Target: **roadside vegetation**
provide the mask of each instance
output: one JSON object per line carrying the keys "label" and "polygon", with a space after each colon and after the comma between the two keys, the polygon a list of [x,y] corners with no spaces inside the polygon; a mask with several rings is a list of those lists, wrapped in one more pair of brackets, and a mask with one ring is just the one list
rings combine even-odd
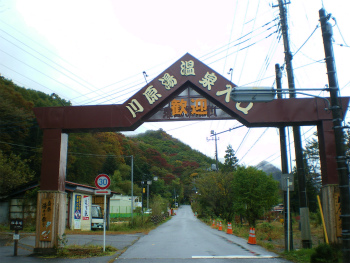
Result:
{"label": "roadside vegetation", "polygon": [[[276,213],[268,213],[261,219],[257,220],[255,230],[256,244],[263,247],[269,251],[271,251],[290,261],[301,263],[333,262],[342,263],[341,248],[339,245],[325,243],[323,229],[319,214],[311,214],[311,225],[312,247],[311,249],[303,249],[301,245],[301,233],[299,227],[299,222],[295,219],[298,218],[296,214],[292,215],[293,237],[293,249],[290,251],[286,251],[285,246],[284,226],[281,220],[282,214]],[[250,228],[249,224],[245,221],[242,222],[238,221],[232,224],[232,229],[233,235],[246,239],[248,242]],[[217,229],[217,226],[213,227],[213,220],[218,221],[222,221],[222,231],[227,232],[227,222],[221,218],[201,218],[202,221],[213,228]]]}

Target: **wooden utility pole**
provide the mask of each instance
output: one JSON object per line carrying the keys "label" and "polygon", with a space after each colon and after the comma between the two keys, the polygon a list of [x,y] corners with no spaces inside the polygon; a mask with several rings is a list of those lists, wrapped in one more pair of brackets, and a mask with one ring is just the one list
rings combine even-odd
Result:
{"label": "wooden utility pole", "polygon": [[332,26],[328,21],[331,16],[326,14],[326,11],[322,8],[319,12],[321,26],[326,60],[327,72],[330,92],[331,102],[331,107],[333,119],[333,125],[336,150],[336,155],[339,185],[342,228],[342,239],[343,261],[345,263],[350,263],[350,205],[349,172],[347,161],[348,159],[346,155],[342,122],[342,109],[338,97],[339,87],[338,83],[333,51],[332,40],[333,33],[332,30]]}
{"label": "wooden utility pole", "polygon": [[[288,224],[289,219],[288,214],[291,212],[288,210],[287,203],[287,193],[288,192],[284,191],[284,221],[285,243],[285,249],[286,251],[293,250],[293,243],[292,226],[291,222]],[[289,173],[288,168],[287,145],[286,140],[286,135],[285,128],[284,126],[279,128],[280,143],[281,159],[281,168],[282,174],[287,174]],[[279,64],[275,64],[276,82],[277,92],[281,91],[282,89],[282,73],[281,68]],[[281,93],[277,93],[277,98],[282,98],[282,94]],[[288,239],[288,226],[289,224],[290,226],[289,232],[290,234]]]}
{"label": "wooden utility pole", "polygon": [[[304,164],[302,146],[301,135],[299,126],[293,126],[293,132],[296,161],[297,171],[299,190],[300,218],[301,226],[301,230],[302,248],[312,248],[309,214],[309,209],[307,205],[306,184]],[[287,73],[288,83],[288,87],[290,91],[290,98],[295,98],[295,87],[293,70],[292,61],[293,57],[290,49],[288,33],[288,26],[286,17],[286,13],[285,4],[289,4],[290,2],[287,3],[283,0],[278,0],[278,5],[280,13],[280,19],[283,38],[285,54],[285,60]]]}

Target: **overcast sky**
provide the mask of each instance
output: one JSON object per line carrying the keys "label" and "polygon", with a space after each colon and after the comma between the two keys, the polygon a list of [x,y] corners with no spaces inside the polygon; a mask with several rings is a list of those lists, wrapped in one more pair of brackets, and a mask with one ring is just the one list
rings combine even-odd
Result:
{"label": "overcast sky", "polygon": [[[55,93],[76,105],[121,104],[146,84],[142,72],[146,70],[148,82],[188,52],[239,86],[274,86],[275,63],[284,64],[283,42],[278,31],[279,10],[275,6],[278,0],[234,0],[202,1],[180,0],[175,1],[157,0],[111,1],[67,0],[0,0],[0,74],[26,88],[42,91],[48,94]],[[291,46],[294,55],[293,62],[296,88],[322,88],[328,83],[327,79],[322,41],[318,11],[323,6],[335,19],[331,21],[334,26],[334,47],[341,96],[350,96],[350,82],[349,67],[350,55],[349,0],[292,0],[287,6]],[[274,128],[259,128],[249,129],[244,127],[218,135],[218,158],[223,159],[227,145],[231,144],[242,164],[255,165],[264,159],[280,167],[278,130]],[[214,159],[215,141],[207,141],[211,130],[220,133],[241,124],[234,120],[214,121],[145,123],[136,132],[161,128],[176,138]],[[302,127],[303,141],[311,138],[315,129]],[[290,159],[294,159],[294,151],[292,143]],[[287,88],[286,74],[282,87]],[[329,94],[317,92],[312,94],[324,96]],[[232,74],[227,74],[232,67]]]}

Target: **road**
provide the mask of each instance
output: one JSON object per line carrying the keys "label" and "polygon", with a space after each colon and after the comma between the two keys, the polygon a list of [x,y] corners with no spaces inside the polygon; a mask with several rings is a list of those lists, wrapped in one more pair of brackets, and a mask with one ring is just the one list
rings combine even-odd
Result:
{"label": "road", "polygon": [[119,263],[146,263],[150,262],[161,263],[168,263],[179,262],[183,263],[190,262],[243,262],[247,263],[254,262],[270,262],[282,263],[290,262],[280,258],[276,254],[267,251],[260,246],[247,244],[247,240],[211,228],[200,221],[193,214],[190,206],[181,206],[177,211],[177,215],[167,222],[163,224],[156,229],[151,231],[148,235],[142,237],[115,261]]}

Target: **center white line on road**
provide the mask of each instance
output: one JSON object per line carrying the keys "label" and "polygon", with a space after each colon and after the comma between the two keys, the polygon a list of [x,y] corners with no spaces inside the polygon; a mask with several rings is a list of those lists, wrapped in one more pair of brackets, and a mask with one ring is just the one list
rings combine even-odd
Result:
{"label": "center white line on road", "polygon": [[275,258],[275,256],[265,255],[253,256],[235,255],[229,255],[227,256],[192,256],[192,258],[197,259],[245,259],[262,258]]}

